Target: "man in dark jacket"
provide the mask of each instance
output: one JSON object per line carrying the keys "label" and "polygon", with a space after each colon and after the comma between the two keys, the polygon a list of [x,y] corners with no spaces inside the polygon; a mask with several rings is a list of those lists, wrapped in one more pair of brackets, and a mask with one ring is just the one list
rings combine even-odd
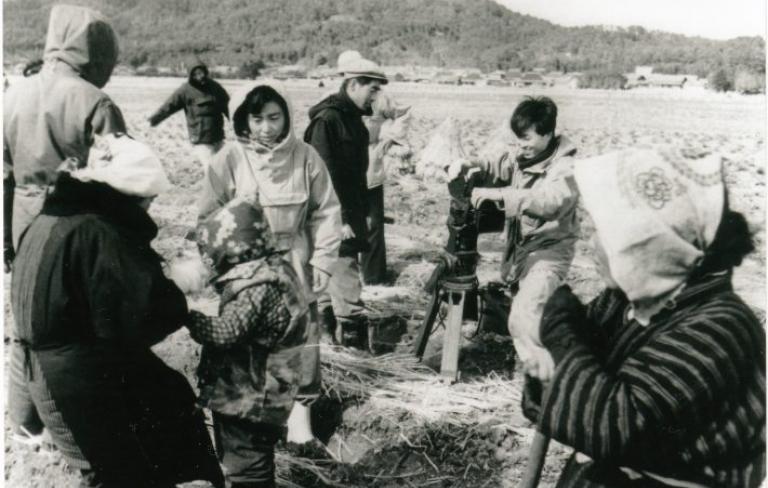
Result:
{"label": "man in dark jacket", "polygon": [[359,275],[358,254],[369,249],[366,219],[367,211],[367,180],[369,135],[361,116],[372,114],[371,106],[382,86],[387,83],[387,79],[376,63],[361,57],[357,52],[352,51],[340,54],[338,67],[344,78],[340,91],[326,98],[310,109],[309,114],[311,121],[305,133],[305,140],[315,148],[325,162],[341,205],[342,215],[342,242],[339,253],[340,257],[338,268],[331,278],[327,291],[317,299],[326,331],[334,328],[334,317],[338,321],[337,338],[343,345],[362,346],[364,331],[363,305],[360,296],[362,286]]}
{"label": "man in dark jacket", "polygon": [[189,138],[192,145],[195,157],[206,169],[214,154],[221,148],[224,138],[224,117],[230,117],[228,108],[229,96],[224,88],[210,77],[208,69],[204,64],[199,63],[191,68],[188,81],[178,88],[169,98],[149,119],[150,125],[153,127],[183,108],[186,118]]}

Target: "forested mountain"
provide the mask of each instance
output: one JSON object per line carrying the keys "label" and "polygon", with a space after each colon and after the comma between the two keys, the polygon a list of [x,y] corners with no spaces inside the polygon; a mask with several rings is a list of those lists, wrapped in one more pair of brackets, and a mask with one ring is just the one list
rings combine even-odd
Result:
{"label": "forested mountain", "polygon": [[[637,65],[652,65],[658,72],[708,75],[719,68],[731,73],[741,68],[764,73],[765,41],[761,37],[738,38],[726,42],[646,30],[641,27],[606,29],[599,27],[562,27],[543,20],[513,12],[489,0],[68,0],[97,8],[112,19],[121,40],[121,62],[135,67],[143,65],[177,66],[195,56],[214,65],[238,66],[258,60],[267,64],[303,63],[312,66],[334,61],[339,52],[352,47],[383,64],[413,64],[452,67],[475,67],[487,70],[518,68],[528,70],[537,67],[565,71],[595,70],[625,72]],[[6,64],[34,59],[41,56],[50,6],[57,0],[5,0],[3,33]]]}

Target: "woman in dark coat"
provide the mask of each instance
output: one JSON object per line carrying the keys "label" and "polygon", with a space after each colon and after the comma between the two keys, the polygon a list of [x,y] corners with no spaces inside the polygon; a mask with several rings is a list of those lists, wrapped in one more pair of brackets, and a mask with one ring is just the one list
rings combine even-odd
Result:
{"label": "woman in dark coat", "polygon": [[149,245],[158,229],[146,211],[151,198],[169,186],[159,162],[146,147],[126,137],[116,138],[108,135],[111,155],[81,170],[61,173],[41,212],[23,236],[12,280],[12,298],[16,335],[25,351],[25,371],[32,399],[52,437],[71,467],[83,471],[83,486],[116,487],[168,487],[184,481],[205,479],[223,487],[223,480],[200,409],[196,409],[194,393],[183,376],[165,365],[149,348],[182,326],[189,312],[182,292],[162,274],[161,259]]}
{"label": "woman in dark coat", "polygon": [[561,477],[557,487],[602,488],[724,487],[757,488],[765,477],[765,331],[756,316],[732,289],[732,270],[753,247],[744,216],[728,209],[719,157],[690,159],[680,152],[641,150],[613,154],[576,163],[575,180],[587,211],[594,221],[597,262],[608,288],[586,307],[565,287],[558,288],[546,305],[541,324],[541,338],[557,364],[555,374],[543,400],[539,429],[545,434],[575,449]]}

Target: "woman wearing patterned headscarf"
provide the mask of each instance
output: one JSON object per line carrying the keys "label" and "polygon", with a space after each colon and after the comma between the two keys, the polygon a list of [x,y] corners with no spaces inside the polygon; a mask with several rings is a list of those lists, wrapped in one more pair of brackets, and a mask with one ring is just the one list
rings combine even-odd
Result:
{"label": "woman wearing patterned headscarf", "polygon": [[542,403],[539,425],[541,432],[575,449],[557,487],[758,487],[765,475],[765,336],[763,327],[748,306],[734,293],[731,283],[732,270],[753,247],[745,219],[728,208],[719,157],[689,158],[677,151],[634,150],[599,157],[576,163],[575,180],[595,228],[594,242],[598,265],[608,287],[586,307],[565,286],[558,289],[547,303],[541,324],[541,338],[556,362],[556,372]]}

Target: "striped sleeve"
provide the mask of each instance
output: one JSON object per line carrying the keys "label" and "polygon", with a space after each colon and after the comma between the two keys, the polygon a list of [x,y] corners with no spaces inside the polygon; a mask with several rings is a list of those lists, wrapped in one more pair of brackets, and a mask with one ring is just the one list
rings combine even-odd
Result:
{"label": "striped sleeve", "polygon": [[[754,371],[755,362],[761,360],[756,345],[765,342],[760,336],[761,327],[753,325],[754,319],[741,305],[722,303],[701,309],[697,314],[653,337],[628,358],[615,373],[610,373],[588,347],[580,343],[574,344],[558,366],[550,388],[545,396],[540,428],[542,432],[597,460],[629,461],[634,454],[659,447],[653,443],[662,438],[672,442],[677,436],[703,429],[702,419],[711,418],[710,410],[722,404],[725,399],[744,388],[743,378]],[[645,334],[645,329],[633,322],[623,336]]]}

